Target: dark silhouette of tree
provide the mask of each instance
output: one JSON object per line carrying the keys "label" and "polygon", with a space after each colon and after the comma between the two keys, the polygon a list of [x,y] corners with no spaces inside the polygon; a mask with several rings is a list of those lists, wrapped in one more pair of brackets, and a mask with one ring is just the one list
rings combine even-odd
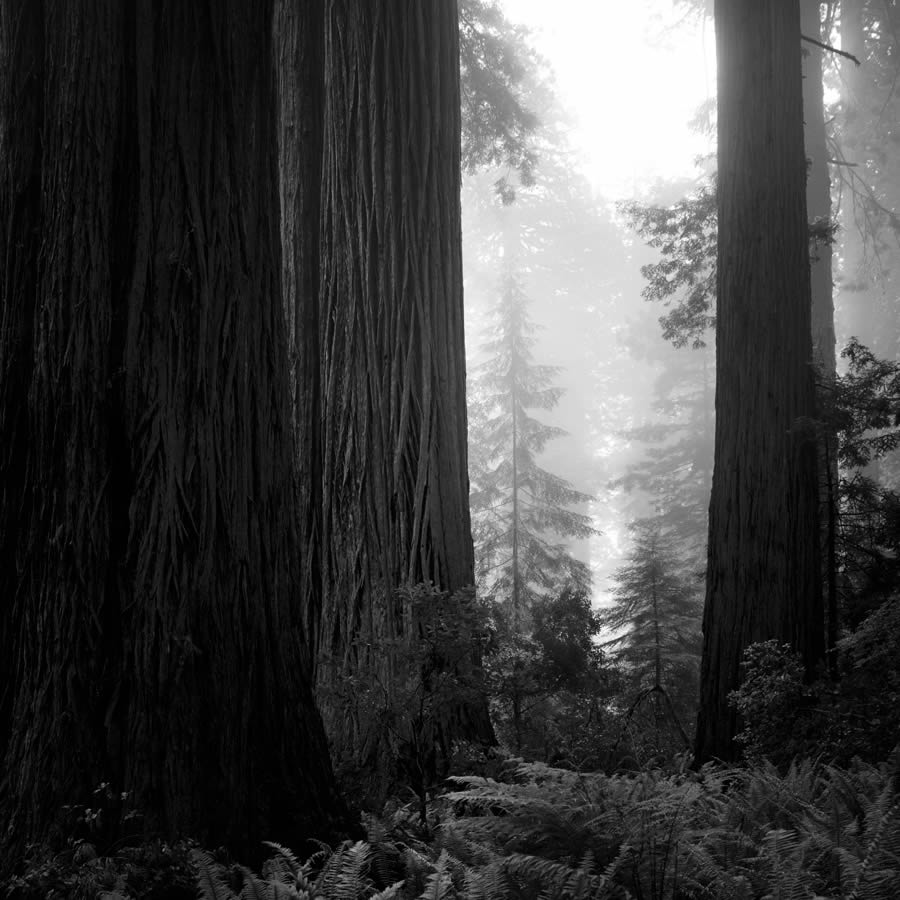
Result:
{"label": "dark silhouette of tree", "polygon": [[275,88],[271,66],[271,3],[83,2],[48,5],[6,0],[0,7],[3,52],[2,187],[3,268],[0,400],[3,451],[0,457],[0,753],[4,759],[0,801],[4,866],[28,843],[53,837],[64,804],[91,804],[92,791],[103,781],[127,796],[110,817],[137,809],[148,834],[191,834],[208,843],[255,850],[263,837],[290,843],[341,833],[350,819],[335,790],[322,724],[313,702],[299,606],[293,458],[279,263]]}
{"label": "dark silhouette of tree", "polygon": [[[670,206],[645,205],[634,201],[621,207],[646,242],[660,250],[661,260],[642,269],[648,284],[643,293],[647,300],[664,303],[670,310],[660,320],[664,337],[680,347],[689,343],[696,348],[704,345],[706,325],[714,326],[716,222],[716,194],[713,183],[706,184]],[[810,242],[812,313],[812,335],[817,376],[826,395],[835,378],[834,304],[832,294],[832,210],[829,158],[823,78],[823,49],[810,41],[805,41],[802,49],[804,132],[808,168],[807,199]],[[822,568],[827,601],[827,627],[829,648],[834,648],[837,638],[837,569],[836,540],[838,509],[837,439],[832,429],[819,422],[819,471]],[[802,33],[817,40],[828,39],[820,19],[820,4],[814,0],[802,0],[800,4]],[[664,446],[656,455],[667,455]]]}
{"label": "dark silhouette of tree", "polygon": [[556,690],[564,689],[577,691],[589,686],[600,664],[601,654],[593,639],[599,633],[601,626],[600,618],[591,605],[591,598],[588,592],[567,584],[558,595],[550,598],[536,606],[533,612],[533,638],[542,649],[543,657],[544,683]]}
{"label": "dark silhouette of tree", "polygon": [[562,588],[567,583],[586,590],[591,576],[586,565],[573,558],[558,538],[593,534],[590,518],[569,508],[591,500],[563,479],[541,468],[537,459],[549,440],[566,434],[562,429],[539,422],[528,410],[554,408],[562,392],[551,384],[559,369],[534,363],[532,353],[535,327],[528,318],[527,301],[515,272],[506,271],[492,335],[483,348],[488,357],[474,378],[471,433],[472,455],[472,506],[476,547],[478,586],[484,595],[509,605],[512,621],[521,627],[528,621],[529,609],[538,599]]}
{"label": "dark silhouette of tree", "polygon": [[775,638],[798,649],[810,674],[820,662],[825,648],[819,557],[814,382],[810,314],[810,283],[805,191],[806,178],[801,87],[799,5],[763,0],[717,0],[716,11],[718,74],[718,132],[717,381],[715,456],[711,504],[700,711],[697,725],[696,762],[735,756],[736,715],[726,698],[738,686],[741,655],[749,643]]}
{"label": "dark silhouette of tree", "polygon": [[542,598],[532,606],[530,627],[526,630],[509,615],[508,607],[493,605],[494,637],[492,651],[486,655],[485,666],[492,689],[492,706],[499,735],[518,753],[552,762],[559,755],[580,760],[597,754],[596,732],[601,726],[600,698],[609,694],[608,674],[603,665],[603,655],[593,639],[600,630],[600,618],[592,609],[589,591],[566,584],[558,594]]}
{"label": "dark silhouette of tree", "polygon": [[622,666],[629,689],[629,718],[644,703],[653,709],[652,740],[655,752],[671,746],[671,737],[686,742],[691,718],[696,712],[696,694],[700,655],[700,624],[702,612],[702,586],[680,555],[677,543],[657,519],[643,519],[632,524],[633,543],[627,563],[614,574],[613,605],[601,613],[600,621],[605,628],[619,633],[605,644],[614,648],[614,659]]}

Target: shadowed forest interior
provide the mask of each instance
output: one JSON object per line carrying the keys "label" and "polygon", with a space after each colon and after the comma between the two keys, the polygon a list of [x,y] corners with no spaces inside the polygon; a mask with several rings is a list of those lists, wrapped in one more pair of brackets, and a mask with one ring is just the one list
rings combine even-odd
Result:
{"label": "shadowed forest interior", "polygon": [[900,447],[900,7],[895,0],[645,0],[624,4],[526,0],[126,0],[0,0],[0,797],[0,895],[12,898],[399,898],[891,900],[900,895]]}

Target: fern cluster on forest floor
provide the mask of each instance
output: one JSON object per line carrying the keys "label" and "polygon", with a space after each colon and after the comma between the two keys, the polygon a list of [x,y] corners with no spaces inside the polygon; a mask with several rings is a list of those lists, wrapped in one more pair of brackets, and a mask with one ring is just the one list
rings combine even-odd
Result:
{"label": "fern cluster on forest floor", "polygon": [[234,900],[238,898],[373,900],[377,898],[522,898],[526,900],[596,898],[751,900],[764,898],[894,900],[900,890],[900,798],[888,769],[860,763],[844,769],[799,759],[784,774],[767,764],[748,768],[707,766],[699,772],[657,769],[634,774],[581,773],[512,759],[498,778],[466,777],[453,779],[452,789],[433,803],[428,831],[422,829],[412,808],[398,807],[389,817],[367,820],[368,841],[325,847],[304,862],[286,848],[270,844],[271,856],[259,873],[185,844],[168,857],[166,883],[143,872],[143,888],[125,876],[128,862],[121,852],[114,858],[72,853],[54,868],[44,859],[42,880],[33,872],[0,886],[10,897],[103,897],[114,900],[146,896],[176,896],[167,890],[184,889],[185,861],[189,855],[199,894],[205,900]]}
{"label": "fern cluster on forest floor", "polygon": [[370,841],[349,844],[302,865],[280,847],[260,878],[240,869],[240,880],[229,883],[227,869],[198,854],[204,900],[239,897],[332,898],[513,898],[573,900],[580,898],[635,898],[641,900],[788,898],[895,898],[900,887],[900,804],[886,770],[860,764],[848,770],[796,761],[785,775],[766,765],[751,769],[706,767],[700,772],[655,770],[632,775],[585,774],[514,761],[502,779],[460,778],[434,811],[439,821],[429,845],[414,838],[397,823],[369,822]]}

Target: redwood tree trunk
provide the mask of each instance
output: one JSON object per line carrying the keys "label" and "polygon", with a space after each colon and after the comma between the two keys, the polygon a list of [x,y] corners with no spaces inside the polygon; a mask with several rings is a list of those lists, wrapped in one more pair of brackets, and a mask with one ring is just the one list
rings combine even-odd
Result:
{"label": "redwood tree trunk", "polygon": [[321,420],[322,402],[319,307],[319,233],[324,125],[324,0],[276,0],[275,32],[280,110],[278,134],[283,264],[283,299],[288,332],[292,420],[297,449],[297,460],[302,580],[298,602],[303,609],[314,667],[323,596],[321,534],[323,476]]}
{"label": "redwood tree trunk", "polygon": [[[430,581],[443,590],[460,589],[474,582],[468,499],[460,214],[460,117],[457,8],[454,2],[412,0],[328,1],[325,28],[325,131],[322,204],[320,292],[323,482],[322,531],[324,604],[319,635],[321,652],[329,663],[320,670],[320,684],[334,685],[351,673],[383,684],[388,694],[398,663],[389,653],[369,645],[396,638],[406,627],[395,592],[400,586]],[[323,710],[337,756],[348,763],[384,769],[384,722],[323,698]],[[485,703],[462,703],[443,726],[443,738],[492,736]]]}
{"label": "redwood tree trunk", "polygon": [[63,804],[93,804],[92,790],[104,780],[143,816],[145,830],[256,850],[262,837],[290,843],[340,832],[349,820],[334,788],[322,726],[313,704],[296,600],[299,582],[285,329],[280,293],[275,101],[269,3],[82,0],[54,3],[6,0],[0,3],[3,57],[1,226],[4,247],[0,399],[2,511],[0,517],[0,653],[6,684],[0,701],[2,858],[9,862],[26,843],[51,837]]}
{"label": "redwood tree trunk", "polygon": [[814,387],[810,330],[810,282],[805,193],[806,172],[802,117],[799,4],[773,0],[717,0],[715,7],[718,63],[719,201],[716,435],[711,507],[700,708],[696,748],[696,761],[735,758],[736,715],[726,698],[739,684],[740,659],[747,644],[776,637],[800,650],[810,672],[823,656],[823,619],[819,562]]}
{"label": "redwood tree trunk", "polygon": [[[808,164],[807,185],[807,216],[815,238],[811,250],[811,334],[820,409],[830,401],[836,376],[836,361],[831,239],[822,232],[832,224],[831,185],[825,115],[823,72],[823,49],[804,42],[803,81],[804,136]],[[838,635],[836,537],[838,497],[837,435],[833,427],[825,421],[820,427],[818,446],[818,470],[820,506],[820,556],[822,563],[828,661],[832,677],[837,673],[836,646]],[[818,40],[827,40],[828,36],[821,36],[820,0],[801,0],[801,32]]]}

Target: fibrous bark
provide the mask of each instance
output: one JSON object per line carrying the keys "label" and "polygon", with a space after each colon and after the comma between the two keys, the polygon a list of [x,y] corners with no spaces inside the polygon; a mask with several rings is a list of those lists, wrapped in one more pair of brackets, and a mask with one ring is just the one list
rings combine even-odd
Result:
{"label": "fibrous bark", "polygon": [[[460,118],[456,3],[382,0],[363,4],[334,0],[327,4],[325,24],[325,133],[322,178],[319,310],[321,367],[323,609],[319,631],[320,683],[333,685],[347,674],[367,673],[389,685],[396,662],[374,647],[408,629],[396,592],[399,587],[429,581],[442,590],[453,591],[474,583],[468,499],[460,215]],[[322,708],[338,758],[383,769],[383,722],[351,714],[325,700]],[[442,738],[492,736],[484,702],[462,704],[442,726]]]}
{"label": "fibrous bark", "polygon": [[324,0],[276,0],[275,33],[280,110],[278,134],[283,265],[283,298],[288,337],[292,422],[296,441],[302,577],[299,601],[303,613],[315,667],[317,641],[323,599],[321,537],[322,496],[321,373],[319,307],[319,230],[321,202],[324,84]]}
{"label": "fibrous bark", "polygon": [[[811,236],[811,332],[820,411],[829,403],[836,376],[835,328],[832,268],[832,202],[825,114],[822,48],[812,44],[805,44],[803,63],[803,98],[805,150],[807,158],[807,213]],[[818,445],[818,468],[820,507],[820,553],[822,562],[827,644],[832,675],[836,672],[837,612],[836,530],[838,498],[837,436],[832,424],[822,421],[819,428]],[[803,34],[818,40],[828,36],[821,34],[820,3],[816,0],[801,0],[801,27]]]}
{"label": "fibrous bark", "polygon": [[733,740],[738,724],[727,695],[738,686],[742,651],[752,642],[774,638],[793,644],[812,672],[824,651],[818,536],[814,382],[810,314],[810,280],[805,195],[806,168],[802,119],[799,4],[774,0],[718,0],[715,6],[718,67],[718,142],[717,379],[715,457],[711,504],[703,655],[696,755],[698,763],[713,757],[732,759],[737,751]]}
{"label": "fibrous bark", "polygon": [[275,87],[271,66],[271,4],[225,0],[212,6],[163,0],[73,0],[57,3],[5,0],[0,6],[3,60],[3,179],[0,189],[3,254],[0,414],[4,449],[0,461],[0,654],[5,682],[0,708],[4,776],[0,790],[5,861],[28,842],[49,837],[64,804],[91,804],[94,787],[108,781],[149,831],[254,849],[262,837],[292,843],[339,832],[349,820],[334,788],[321,721],[313,705],[298,605],[299,570],[285,327],[280,288]]}

